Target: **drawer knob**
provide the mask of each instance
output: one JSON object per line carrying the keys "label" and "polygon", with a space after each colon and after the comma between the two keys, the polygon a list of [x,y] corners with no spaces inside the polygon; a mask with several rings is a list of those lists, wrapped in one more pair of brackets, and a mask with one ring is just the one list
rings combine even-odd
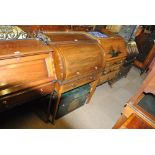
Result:
{"label": "drawer knob", "polygon": [[90,77],[91,81],[93,78],[91,75]]}
{"label": "drawer knob", "polygon": [[14,52],[14,54],[18,55],[22,52],[19,51],[15,51],[17,52]]}
{"label": "drawer knob", "polygon": [[40,91],[42,95],[43,93],[43,89],[41,87]]}
{"label": "drawer knob", "polygon": [[95,70],[99,69],[97,68],[99,67],[95,66]]}
{"label": "drawer knob", "polygon": [[80,72],[76,72],[77,75],[80,75]]}
{"label": "drawer knob", "polygon": [[71,86],[74,87],[77,85],[74,83],[72,83]]}
{"label": "drawer knob", "polygon": [[3,104],[6,105],[7,103],[7,101],[3,101]]}

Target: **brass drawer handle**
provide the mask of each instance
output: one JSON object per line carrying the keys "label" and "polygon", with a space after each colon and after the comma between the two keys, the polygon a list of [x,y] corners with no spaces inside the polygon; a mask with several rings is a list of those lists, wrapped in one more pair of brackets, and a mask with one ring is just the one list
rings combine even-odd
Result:
{"label": "brass drawer handle", "polygon": [[95,66],[95,70],[98,70],[98,68],[99,67]]}
{"label": "brass drawer handle", "polygon": [[76,72],[77,75],[80,75],[80,72]]}
{"label": "brass drawer handle", "polygon": [[5,105],[7,105],[7,101],[5,101],[1,102]]}
{"label": "brass drawer handle", "polygon": [[94,78],[91,76],[88,78],[91,80]]}
{"label": "brass drawer handle", "polygon": [[71,84],[72,87],[76,87],[76,84],[74,83]]}
{"label": "brass drawer handle", "polygon": [[95,76],[90,76],[89,79],[91,80],[95,80]]}
{"label": "brass drawer handle", "polygon": [[42,92],[44,92],[42,88],[40,90],[41,94],[45,94]]}

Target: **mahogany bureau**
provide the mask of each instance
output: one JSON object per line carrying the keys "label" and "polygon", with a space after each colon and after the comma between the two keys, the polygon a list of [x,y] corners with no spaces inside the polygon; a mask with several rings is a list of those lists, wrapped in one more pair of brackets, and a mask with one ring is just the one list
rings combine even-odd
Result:
{"label": "mahogany bureau", "polygon": [[117,35],[115,35],[112,33],[108,33],[90,32],[90,35],[99,42],[103,49],[102,52],[104,54],[102,54],[105,59],[105,65],[102,69],[102,71],[100,79],[98,83],[99,86],[101,84],[108,81],[109,83],[110,84],[111,84],[110,81],[118,76],[118,74],[120,71],[120,69],[124,62],[126,58],[128,53],[127,52],[127,48],[125,42],[123,38]]}
{"label": "mahogany bureau", "polygon": [[0,80],[0,111],[4,110],[11,107],[21,104],[46,96],[47,94],[51,94],[54,89],[54,85],[55,77],[53,62],[53,50],[47,46],[42,42],[35,39],[27,39],[25,40],[16,40],[0,41],[0,75],[1,73]]}
{"label": "mahogany bureau", "polygon": [[97,41],[88,35],[88,34],[80,32],[47,32],[43,34],[45,35],[50,39],[49,44],[49,45],[54,51],[53,56],[54,60],[55,70],[57,78],[57,82],[55,88],[55,92],[56,90],[58,98],[54,109],[53,118],[53,122],[54,122],[62,94],[89,83],[91,87],[89,95],[87,99],[86,103],[88,103],[92,96],[96,88],[97,84],[98,83],[101,71],[104,65],[104,58],[102,50],[104,50],[102,48]]}

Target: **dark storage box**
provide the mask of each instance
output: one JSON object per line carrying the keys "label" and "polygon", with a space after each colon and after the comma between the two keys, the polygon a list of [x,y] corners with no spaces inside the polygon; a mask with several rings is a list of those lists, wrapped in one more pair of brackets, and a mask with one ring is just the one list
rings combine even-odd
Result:
{"label": "dark storage box", "polygon": [[[90,91],[90,85],[88,84],[82,86],[67,92],[62,94],[62,95],[58,109],[56,116],[56,120],[57,119],[61,117],[78,108],[85,104],[86,101]],[[56,97],[56,96],[55,94],[53,99],[55,100],[54,102],[56,102]]]}

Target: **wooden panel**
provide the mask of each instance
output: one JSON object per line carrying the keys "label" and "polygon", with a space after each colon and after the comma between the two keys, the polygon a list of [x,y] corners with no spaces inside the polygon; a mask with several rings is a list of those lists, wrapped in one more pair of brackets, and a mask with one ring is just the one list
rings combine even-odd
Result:
{"label": "wooden panel", "polygon": [[51,93],[54,89],[54,84],[52,83],[46,83],[48,84],[41,85],[37,87],[33,87],[28,89],[23,90],[7,96],[5,97],[0,98],[0,105],[1,109],[0,110],[3,110],[3,108],[8,108],[16,105],[25,103],[30,101],[34,99],[36,99]]}
{"label": "wooden panel", "polygon": [[108,36],[109,37],[103,38],[91,36],[94,38],[98,40],[98,41],[101,45],[103,49],[103,53],[104,53],[103,55],[105,56],[106,62],[115,60],[119,59],[126,58],[126,57],[128,53],[127,54],[127,49],[124,39],[121,37],[112,33],[107,32],[103,32],[104,34]]}
{"label": "wooden panel", "polygon": [[95,80],[96,80],[97,77],[95,75],[91,75],[86,77],[85,77],[77,80],[69,83],[67,84],[62,85],[62,92],[65,92],[75,88],[83,85],[91,82]]}
{"label": "wooden panel", "polygon": [[120,70],[115,70],[117,71],[108,72],[110,73],[102,74],[102,76],[100,78],[98,85],[99,85],[110,80],[111,80],[116,77],[119,71]]}
{"label": "wooden panel", "polygon": [[88,33],[73,32],[44,32],[44,34],[50,38],[52,42],[54,42],[62,44],[64,42],[70,42],[77,43],[82,42],[93,43],[97,43],[97,40],[94,39],[88,35],[86,34]]}
{"label": "wooden panel", "polygon": [[[71,40],[71,38],[79,37],[78,34],[74,33],[67,33],[66,35],[59,33],[55,33],[61,38],[57,39],[59,40],[59,44],[51,42],[51,47],[54,47],[55,52],[54,53],[54,61],[56,69],[57,78],[62,81],[65,80],[71,80],[77,77],[81,77],[84,75],[93,73],[93,72],[97,74],[99,73],[104,65],[104,60],[102,54],[102,50],[103,50],[97,42],[93,43],[90,43],[82,41],[82,39],[90,41],[92,40],[86,35],[84,35],[84,37],[82,33],[83,38],[79,38],[81,39],[81,42],[76,42],[73,40],[74,41],[64,43],[62,40],[66,41],[67,40]],[[53,38],[53,33],[51,33],[52,35]]]}
{"label": "wooden panel", "polygon": [[135,114],[134,114],[130,115],[130,117],[119,127],[122,129],[153,129],[153,127],[152,127],[148,124],[146,123],[148,122],[146,122]]}
{"label": "wooden panel", "polygon": [[43,53],[51,51],[53,51],[52,48],[49,47],[44,45],[43,43],[37,40],[33,39],[28,39],[26,40],[14,40],[0,41],[0,59],[3,59],[7,57],[8,58],[9,56],[16,57],[26,55],[30,55],[34,54]]}
{"label": "wooden panel", "polygon": [[5,108],[28,102],[32,100],[51,93],[54,88],[54,84],[51,83],[51,81],[56,80],[55,76],[53,64],[52,59],[53,59],[52,54],[53,51],[52,48],[45,45],[41,42],[37,40],[33,39],[29,39],[25,40],[18,40],[4,41],[0,41],[0,70],[1,74],[0,79],[0,105],[1,109],[5,109]]}
{"label": "wooden panel", "polygon": [[[0,64],[1,77],[0,78],[0,95],[6,95],[6,92],[9,93],[16,90],[18,88],[16,87],[21,87],[22,84],[24,88],[31,86],[30,85],[30,83],[38,81],[39,82],[40,80],[40,84],[44,81],[54,80],[54,74],[51,70],[51,73],[48,72],[47,67],[48,67],[46,61],[47,59],[47,62],[50,57],[50,55],[46,54],[46,55],[39,56],[41,55],[35,56],[25,57],[10,59],[1,60],[3,61]],[[15,89],[10,89],[11,87]],[[9,88],[9,92],[8,90]],[[52,64],[51,65],[52,67]]]}
{"label": "wooden panel", "polygon": [[81,44],[79,45],[61,46],[61,52],[63,55],[66,71],[65,73],[66,75],[66,79],[75,78],[73,77],[88,73],[97,72],[101,69],[102,65],[102,59],[101,55],[100,50],[99,50],[97,45],[87,45],[87,46],[83,44],[82,46]]}

